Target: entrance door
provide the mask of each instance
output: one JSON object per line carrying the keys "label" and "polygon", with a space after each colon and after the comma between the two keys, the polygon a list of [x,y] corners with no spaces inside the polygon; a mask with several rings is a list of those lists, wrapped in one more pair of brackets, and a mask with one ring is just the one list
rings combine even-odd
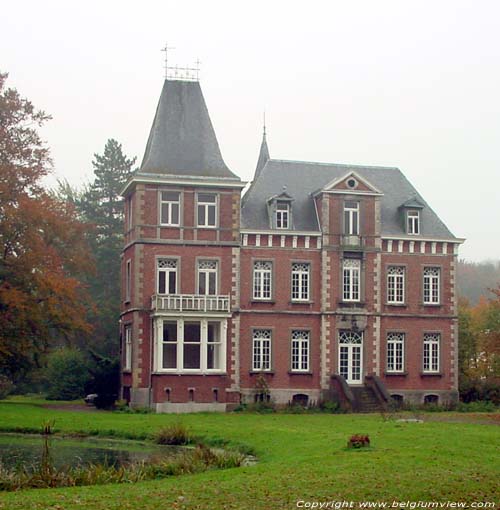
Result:
{"label": "entrance door", "polygon": [[348,384],[361,384],[363,375],[362,372],[362,354],[363,340],[362,333],[348,330],[339,332],[339,374],[344,377]]}

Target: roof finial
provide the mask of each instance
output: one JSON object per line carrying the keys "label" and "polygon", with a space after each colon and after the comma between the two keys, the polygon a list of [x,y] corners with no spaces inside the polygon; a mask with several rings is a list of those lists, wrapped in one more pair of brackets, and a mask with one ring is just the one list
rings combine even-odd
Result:
{"label": "roof finial", "polygon": [[263,115],[263,138],[265,141],[266,137],[266,117],[265,110],[264,108]]}

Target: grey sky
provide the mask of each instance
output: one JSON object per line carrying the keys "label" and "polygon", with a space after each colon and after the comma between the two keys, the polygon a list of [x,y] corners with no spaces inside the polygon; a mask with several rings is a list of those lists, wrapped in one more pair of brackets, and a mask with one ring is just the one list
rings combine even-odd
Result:
{"label": "grey sky", "polygon": [[43,133],[52,150],[57,175],[77,185],[90,178],[93,153],[102,151],[108,137],[119,139],[128,155],[136,155],[141,160],[163,80],[163,53],[159,52],[167,40],[175,49],[170,53],[172,64],[189,65],[199,57],[202,62],[201,83],[225,161],[231,169],[245,180],[252,179],[262,133],[262,111],[266,112],[271,158],[399,166],[456,236],[467,238],[460,255],[472,261],[500,257],[500,202],[498,198],[500,158],[500,3],[495,1],[307,1],[259,1],[67,2],[18,0],[3,3],[0,37],[0,70],[10,72],[9,83],[54,117]]}

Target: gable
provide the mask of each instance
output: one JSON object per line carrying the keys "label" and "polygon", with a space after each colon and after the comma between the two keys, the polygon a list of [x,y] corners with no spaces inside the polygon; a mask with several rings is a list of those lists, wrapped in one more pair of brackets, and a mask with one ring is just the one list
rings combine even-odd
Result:
{"label": "gable", "polygon": [[355,171],[351,171],[339,178],[335,179],[327,184],[322,191],[344,193],[346,192],[360,194],[382,194],[382,192],[365,178],[361,176]]}

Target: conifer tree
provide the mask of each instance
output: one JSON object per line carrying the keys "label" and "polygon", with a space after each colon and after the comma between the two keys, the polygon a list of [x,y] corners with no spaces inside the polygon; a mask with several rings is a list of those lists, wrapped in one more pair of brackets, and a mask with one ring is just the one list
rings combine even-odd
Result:
{"label": "conifer tree", "polygon": [[103,155],[94,154],[93,167],[95,177],[77,200],[83,218],[93,226],[94,230],[89,240],[95,259],[95,274],[90,281],[90,290],[95,306],[95,310],[90,310],[91,320],[95,327],[95,332],[91,347],[101,354],[107,356],[117,355],[119,351],[118,321],[120,309],[120,255],[123,245],[123,199],[119,193],[131,174],[136,158],[129,158],[123,153],[122,145],[112,138],[106,142]]}

